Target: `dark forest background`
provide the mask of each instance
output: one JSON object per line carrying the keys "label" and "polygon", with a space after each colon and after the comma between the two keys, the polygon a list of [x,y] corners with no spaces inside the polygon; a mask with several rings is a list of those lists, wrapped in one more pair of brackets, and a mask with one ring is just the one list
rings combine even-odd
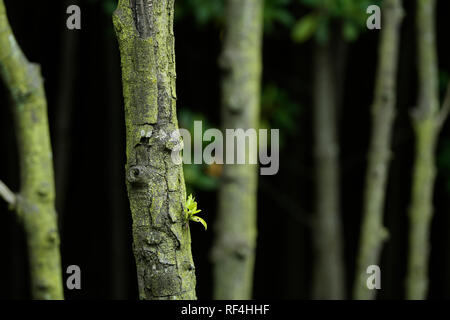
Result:
{"label": "dark forest background", "polygon": [[[67,299],[137,299],[136,273],[132,251],[131,222],[124,177],[125,155],[125,133],[119,52],[111,21],[115,1],[21,1],[5,0],[9,18],[17,40],[30,61],[41,63],[47,96],[57,183],[57,208],[59,212],[63,271],[71,264],[80,265],[82,273],[82,290],[65,291]],[[312,109],[313,42],[296,44],[291,37],[292,19],[297,20],[311,10],[297,1],[273,0],[266,2],[262,107],[262,124],[281,130],[280,169],[276,176],[260,176],[258,202],[259,232],[254,287],[254,298],[308,299],[311,292],[311,219],[313,208]],[[345,256],[348,296],[353,281],[361,218],[364,181],[370,128],[370,106],[372,102],[379,31],[364,30],[356,40],[347,44],[347,62],[340,81],[334,84],[343,88],[343,100],[340,116],[342,214],[345,240]],[[382,284],[378,297],[382,299],[403,298],[406,267],[411,168],[414,148],[414,138],[409,115],[416,102],[416,65],[414,1],[404,1],[406,15],[403,23],[399,66],[397,114],[393,148],[394,154],[387,192],[386,225],[392,235],[384,248],[381,262]],[[220,127],[220,72],[217,61],[222,45],[223,22],[221,1],[199,1],[177,0],[175,29],[176,43],[178,111],[181,126],[189,127],[193,120],[203,119],[212,127]],[[442,132],[438,150],[438,175],[435,196],[435,214],[432,227],[429,298],[450,298],[450,124]],[[26,247],[23,229],[5,203],[0,201],[0,298],[30,299]],[[0,85],[0,177],[14,190],[19,190],[19,173],[16,142],[12,122],[12,114],[6,89]],[[208,223],[214,225],[218,169],[206,166],[185,167],[187,190],[194,193]],[[205,232],[199,224],[191,227],[193,255],[196,266],[198,298],[212,298],[212,277],[209,257],[214,231]],[[438,53],[442,82],[447,81],[450,70],[450,48],[447,44],[450,25],[448,1],[438,1]],[[79,4],[82,14],[82,30],[70,31],[66,28],[66,7],[71,4]]]}

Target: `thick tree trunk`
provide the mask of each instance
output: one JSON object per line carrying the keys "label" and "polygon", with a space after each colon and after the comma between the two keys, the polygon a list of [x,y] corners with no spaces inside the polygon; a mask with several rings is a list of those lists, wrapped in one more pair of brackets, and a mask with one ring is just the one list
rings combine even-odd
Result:
{"label": "thick tree trunk", "polygon": [[383,24],[378,52],[378,66],[375,83],[374,101],[372,107],[372,133],[368,157],[368,162],[364,200],[364,208],[360,239],[360,245],[356,269],[356,274],[353,291],[354,299],[374,299],[377,290],[368,290],[366,283],[368,277],[366,270],[371,265],[378,265],[383,242],[388,234],[383,225],[383,218],[386,190],[391,152],[391,142],[395,113],[397,68],[401,22],[403,14],[400,0],[385,0],[383,6]]}
{"label": "thick tree trunk", "polygon": [[140,299],[195,299],[195,270],[192,257],[190,232],[185,219],[184,210],[186,198],[185,185],[182,165],[174,163],[171,156],[171,150],[182,144],[180,136],[172,134],[178,130],[176,111],[174,34],[173,30],[174,0],[120,0],[113,17],[121,54],[123,89],[125,105],[127,162],[126,167],[127,186],[133,222],[134,252],[137,268]]}
{"label": "thick tree trunk", "polygon": [[[212,254],[214,265],[214,299],[248,299],[252,298],[253,276],[257,230],[257,166],[249,164],[224,164],[223,179],[219,192],[218,219],[215,226],[216,238]],[[251,128],[258,129],[262,59],[262,18],[263,0],[228,0],[226,10],[226,21],[224,47],[220,60],[220,65],[224,72],[222,84],[222,124],[225,129],[241,128],[245,130]]]}
{"label": "thick tree trunk", "polygon": [[436,47],[435,22],[435,0],[417,0],[416,26],[417,30],[419,85],[419,98],[417,107],[412,114],[412,118],[416,139],[416,153],[413,171],[412,192],[409,216],[410,220],[409,258],[406,287],[406,295],[408,299],[426,299],[428,285],[429,232],[433,211],[433,193],[436,173],[435,162],[435,150],[440,130],[448,114],[450,89],[447,93],[447,97],[440,112],[439,107],[438,69]]}
{"label": "thick tree trunk", "polygon": [[[10,194],[9,200],[4,197],[9,203],[13,205],[26,231],[31,273],[32,295],[34,299],[63,299],[62,274],[61,270],[59,246],[59,237],[56,212],[54,206],[55,193],[52,154],[49,132],[46,101],[42,78],[39,66],[28,62],[18,45],[11,30],[6,14],[4,3],[0,0],[0,73],[12,97],[18,147],[19,151],[21,176],[21,190],[19,195]],[[0,194],[8,194],[4,185]]]}
{"label": "thick tree trunk", "polygon": [[314,222],[314,262],[313,299],[343,299],[345,294],[345,288],[341,224],[340,219],[339,166],[339,159],[337,107],[336,94],[333,87],[334,76],[330,50],[328,45],[316,44],[315,59],[314,106],[313,110],[315,145],[314,155],[316,163],[316,216]]}

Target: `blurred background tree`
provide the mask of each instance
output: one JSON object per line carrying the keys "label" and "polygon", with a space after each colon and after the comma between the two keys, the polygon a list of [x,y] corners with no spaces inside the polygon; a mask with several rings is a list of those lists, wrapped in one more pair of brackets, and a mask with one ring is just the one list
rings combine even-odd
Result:
{"label": "blurred background tree", "polygon": [[403,17],[402,0],[384,0],[382,8],[382,16],[383,26],[379,40],[377,68],[375,79],[374,97],[371,109],[371,134],[368,151],[366,176],[361,225],[359,248],[356,264],[355,278],[353,288],[353,298],[358,299],[373,299],[378,290],[370,290],[367,285],[367,271],[369,266],[378,265],[384,242],[388,237],[388,232],[384,227],[384,215],[385,209],[386,187],[389,178],[391,155],[392,134],[394,127],[397,99],[397,75],[401,28]]}
{"label": "blurred background tree", "polygon": [[343,299],[345,295],[345,267],[343,259],[343,248],[340,195],[340,176],[339,172],[340,164],[339,127],[341,111],[342,96],[347,56],[347,41],[355,41],[360,33],[364,30],[367,17],[365,10],[371,1],[342,0],[338,1],[320,0],[302,0],[301,2],[313,10],[299,19],[292,28],[292,37],[295,42],[302,43],[311,38],[315,40],[314,88],[313,93],[314,149],[316,180],[316,213],[314,224],[315,261],[313,287],[313,297],[317,299]]}

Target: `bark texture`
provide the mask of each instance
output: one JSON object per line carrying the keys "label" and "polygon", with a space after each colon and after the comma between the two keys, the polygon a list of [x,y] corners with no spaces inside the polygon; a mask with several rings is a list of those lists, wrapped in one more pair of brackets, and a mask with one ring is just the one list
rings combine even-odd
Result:
{"label": "bark texture", "polygon": [[[253,277],[257,231],[257,166],[250,164],[224,164],[223,177],[219,193],[218,218],[215,228],[216,237],[212,255],[214,266],[214,299],[248,299],[252,298]],[[251,128],[258,129],[262,59],[262,18],[263,0],[228,0],[226,7],[226,25],[223,51],[219,62],[224,74],[222,82],[222,126],[227,129],[240,128],[245,130]]]}
{"label": "bark texture", "polygon": [[368,156],[368,165],[366,175],[363,216],[360,238],[360,244],[353,293],[354,299],[374,299],[377,290],[369,290],[366,283],[368,276],[366,270],[371,265],[378,265],[383,243],[388,234],[383,225],[383,218],[386,190],[391,154],[391,145],[393,126],[395,115],[397,71],[401,22],[403,15],[401,0],[384,0],[382,9],[383,23],[378,52],[378,65],[375,82],[374,101],[372,107],[372,126],[371,139]]}
{"label": "bark texture", "polygon": [[15,198],[14,208],[26,232],[31,275],[32,297],[36,299],[63,299],[62,274],[61,270],[59,246],[59,237],[56,212],[54,206],[55,193],[52,154],[49,132],[47,112],[47,106],[41,73],[38,65],[28,62],[17,43],[10,27],[6,14],[4,3],[0,0],[0,74],[10,93],[14,104],[13,110],[20,162],[21,184],[21,191]]}
{"label": "bark texture", "polygon": [[342,241],[342,234],[340,217],[339,170],[339,160],[337,103],[336,98],[336,93],[333,86],[334,80],[334,70],[331,58],[331,52],[329,44],[316,44],[315,55],[314,110],[313,109],[315,147],[314,154],[316,166],[315,170],[316,180],[316,214],[314,222],[314,262],[313,299],[343,299],[345,294],[345,288]]}
{"label": "bark texture", "polygon": [[416,26],[417,37],[419,94],[417,108],[413,111],[412,119],[416,140],[415,161],[413,170],[411,203],[409,212],[410,224],[409,247],[409,258],[406,285],[406,295],[408,299],[426,299],[428,284],[429,233],[433,212],[433,193],[436,173],[435,158],[435,151],[439,133],[448,113],[448,104],[445,103],[440,113],[439,104],[438,69],[436,46],[435,21],[435,8],[436,4],[434,0],[417,0]]}
{"label": "bark texture", "polygon": [[192,257],[190,232],[184,214],[186,195],[182,165],[174,163],[170,153],[182,145],[180,136],[172,133],[178,130],[176,107],[174,34],[173,30],[174,0],[120,0],[117,8],[113,16],[113,20],[120,48],[122,69],[123,91],[125,106],[127,164],[126,168],[127,186],[133,222],[133,247],[137,268],[140,299],[195,299],[195,270]]}

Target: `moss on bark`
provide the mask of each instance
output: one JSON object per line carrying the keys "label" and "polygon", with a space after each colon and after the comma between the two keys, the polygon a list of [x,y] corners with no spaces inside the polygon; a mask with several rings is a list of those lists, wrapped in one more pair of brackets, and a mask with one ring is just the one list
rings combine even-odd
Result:
{"label": "moss on bark", "polygon": [[190,230],[186,225],[184,210],[186,195],[182,166],[174,163],[171,157],[173,146],[182,141],[169,141],[172,133],[178,129],[176,111],[174,34],[173,30],[174,0],[120,0],[113,19],[121,55],[123,92],[125,105],[127,163],[126,167],[127,185],[133,223],[133,248],[137,268],[140,299],[195,299],[195,270],[191,252]]}

